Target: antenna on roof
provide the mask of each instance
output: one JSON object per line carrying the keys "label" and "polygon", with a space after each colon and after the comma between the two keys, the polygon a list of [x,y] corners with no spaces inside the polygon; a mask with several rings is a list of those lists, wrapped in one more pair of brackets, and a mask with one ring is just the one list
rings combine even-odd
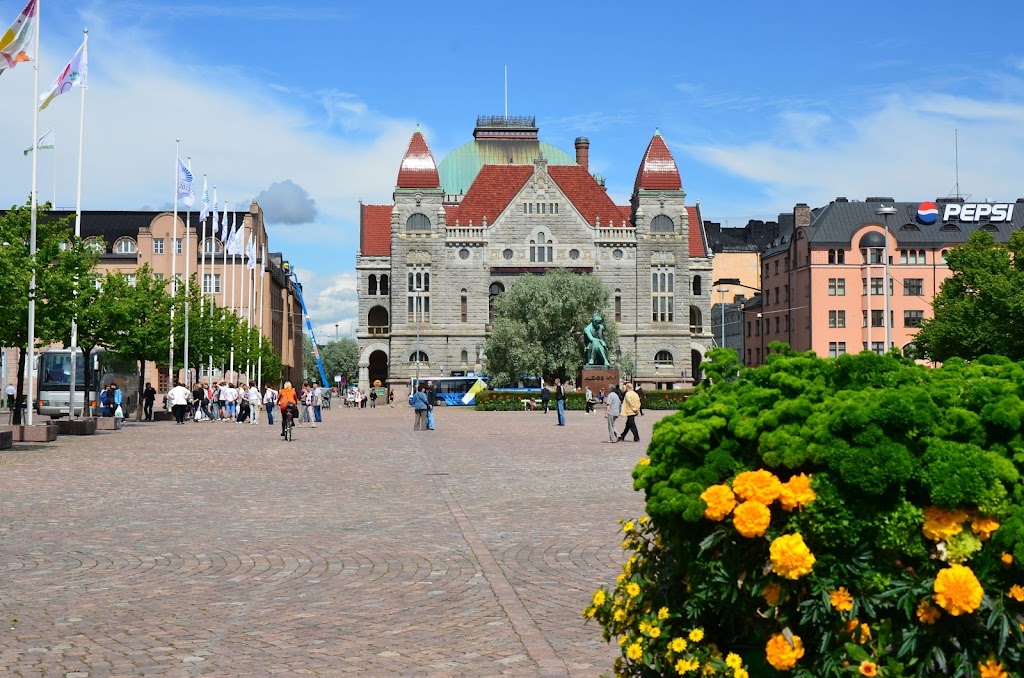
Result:
{"label": "antenna on roof", "polygon": [[508,84],[507,67],[507,63],[504,67],[504,87],[505,109],[505,120],[507,123],[508,117]]}

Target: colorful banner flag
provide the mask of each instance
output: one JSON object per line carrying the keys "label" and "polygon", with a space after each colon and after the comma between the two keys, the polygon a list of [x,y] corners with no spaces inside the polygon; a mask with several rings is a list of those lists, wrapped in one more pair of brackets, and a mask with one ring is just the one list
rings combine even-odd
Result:
{"label": "colorful banner flag", "polygon": [[190,204],[188,200],[190,195],[194,203],[193,176],[189,168],[178,158],[177,163],[178,167],[177,174],[177,199],[184,199],[187,205]]}
{"label": "colorful banner flag", "polygon": [[476,394],[486,389],[486,383],[479,378],[463,397],[462,400],[463,404],[468,405],[474,403]]}
{"label": "colorful banner flag", "polygon": [[[40,150],[55,149],[55,132],[52,128],[44,134],[38,141],[36,147]],[[23,155],[27,156],[29,153],[33,152],[33,147],[30,146],[23,151]]]}
{"label": "colorful banner flag", "polygon": [[0,38],[0,76],[6,70],[15,67],[17,63],[32,61],[29,53],[34,37],[38,0],[30,0],[23,11],[7,31]]}
{"label": "colorful banner flag", "polygon": [[[188,167],[186,168],[187,178],[187,191],[186,195],[182,196],[184,204],[188,207],[193,206],[195,201],[195,192],[193,180],[193,176],[191,170],[191,163],[189,159]],[[181,168],[179,168],[179,191],[181,188]]]}
{"label": "colorful banner flag", "polygon": [[50,87],[48,92],[40,96],[40,102],[39,110],[45,109],[54,98],[68,91],[74,87],[87,87],[87,50],[86,43],[84,42]]}
{"label": "colorful banner flag", "polygon": [[207,185],[207,178],[204,173],[204,183],[201,206],[200,217],[199,215],[200,222],[203,222],[210,213],[210,197]]}

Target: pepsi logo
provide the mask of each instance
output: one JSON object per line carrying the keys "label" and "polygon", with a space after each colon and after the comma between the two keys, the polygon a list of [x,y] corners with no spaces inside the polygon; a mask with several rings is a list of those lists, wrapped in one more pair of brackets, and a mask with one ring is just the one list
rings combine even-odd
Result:
{"label": "pepsi logo", "polygon": [[939,212],[938,206],[932,202],[924,202],[919,205],[917,212],[917,217],[920,222],[924,224],[932,224],[937,220]]}

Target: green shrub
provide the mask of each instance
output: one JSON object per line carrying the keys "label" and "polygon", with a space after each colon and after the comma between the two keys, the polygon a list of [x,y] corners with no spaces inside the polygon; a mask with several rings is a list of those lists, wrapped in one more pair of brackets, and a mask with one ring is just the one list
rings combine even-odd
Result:
{"label": "green shrub", "polygon": [[[540,405],[540,391],[522,392],[505,392],[498,390],[481,392],[476,396],[475,409],[485,411],[498,411],[523,410],[521,400],[534,397]],[[645,392],[642,403],[644,410],[676,410],[681,408],[683,404],[692,392],[688,390],[654,390]],[[578,392],[567,392],[566,397],[566,410],[573,411],[585,411],[585,394]],[[550,408],[555,408],[553,393]],[[603,408],[604,404],[596,404],[595,408]]]}

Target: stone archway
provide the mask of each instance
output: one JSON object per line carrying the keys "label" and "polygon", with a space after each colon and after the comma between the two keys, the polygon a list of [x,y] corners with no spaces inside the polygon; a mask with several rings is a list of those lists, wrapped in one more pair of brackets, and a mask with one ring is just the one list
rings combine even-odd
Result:
{"label": "stone archway", "polygon": [[688,376],[687,377],[691,380],[693,384],[697,384],[704,376],[701,364],[708,349],[700,343],[691,343],[691,357]]}
{"label": "stone archway", "polygon": [[368,379],[371,387],[379,380],[382,386],[386,384],[389,376],[388,367],[388,356],[383,350],[376,350],[370,353],[368,364]]}
{"label": "stone archway", "polygon": [[[372,387],[373,379],[380,378],[382,384],[386,382],[389,372],[389,344],[385,341],[373,341],[362,348],[359,360],[359,371],[357,384],[349,384],[367,392]],[[375,369],[374,374],[379,376],[382,370],[385,377],[375,376],[371,379],[371,366]],[[383,371],[380,367],[383,362]]]}

